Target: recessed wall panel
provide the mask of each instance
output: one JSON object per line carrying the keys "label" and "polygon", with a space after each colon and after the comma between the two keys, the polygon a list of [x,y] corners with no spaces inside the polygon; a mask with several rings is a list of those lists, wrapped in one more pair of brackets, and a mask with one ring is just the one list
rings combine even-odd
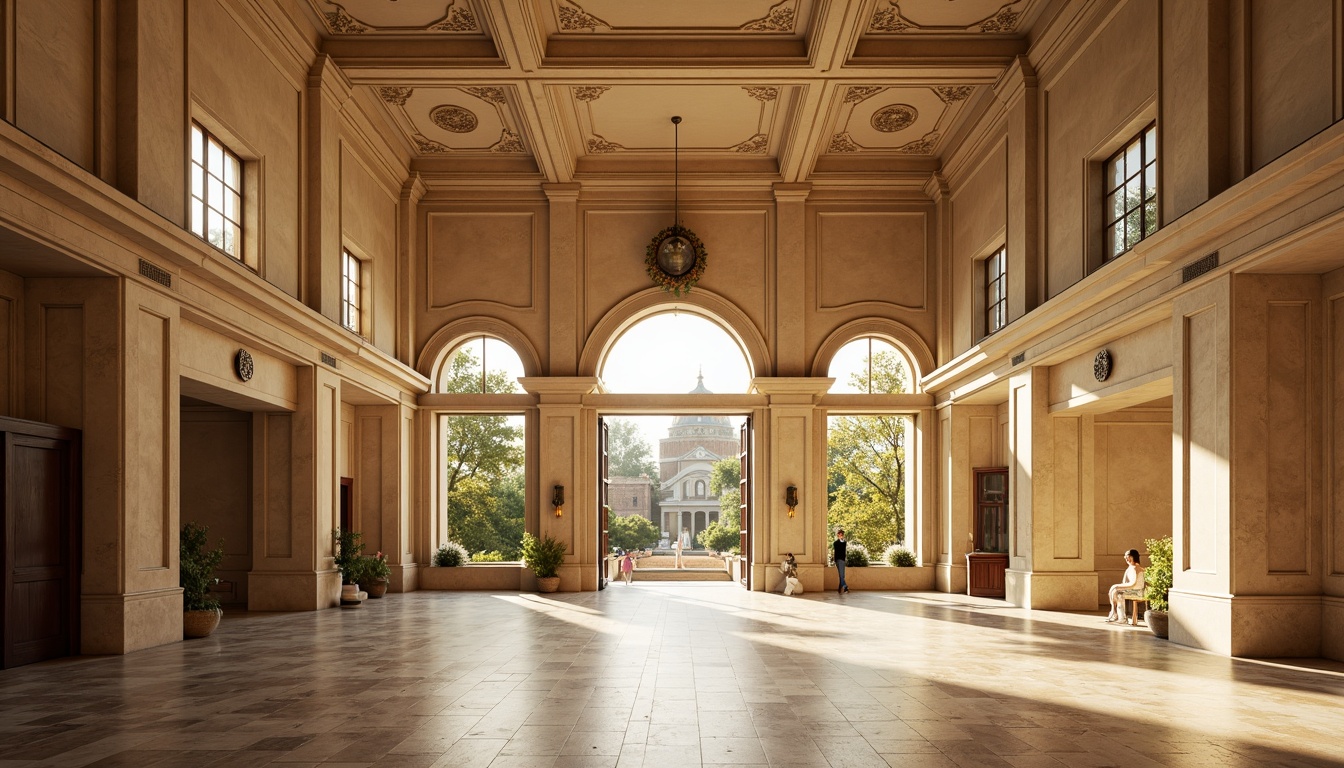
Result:
{"label": "recessed wall panel", "polygon": [[1266,431],[1267,489],[1266,512],[1268,569],[1270,573],[1306,573],[1310,561],[1308,528],[1311,510],[1311,495],[1309,491],[1311,458],[1309,382],[1310,370],[1310,306],[1297,302],[1274,302],[1267,307],[1266,385]]}
{"label": "recessed wall panel", "polygon": [[74,428],[83,428],[84,340],[84,311],[82,306],[47,306],[41,309],[41,394],[37,420]]}
{"label": "recessed wall panel", "polygon": [[816,296],[818,309],[836,309],[863,302],[878,302],[910,309],[921,309],[926,307],[926,234],[927,218],[923,212],[864,212],[860,213],[820,212],[816,218],[817,244]]}
{"label": "recessed wall panel", "polygon": [[533,304],[533,259],[535,215],[531,212],[505,213],[444,213],[430,214],[427,256],[429,303],[430,309],[444,309],[461,302],[481,301],[513,308],[530,308]]}
{"label": "recessed wall panel", "polygon": [[1344,575],[1344,469],[1340,466],[1344,457],[1344,298],[1336,298],[1329,303],[1329,406],[1330,420],[1325,454],[1330,490],[1326,529],[1328,534],[1327,572],[1332,575]]}
{"label": "recessed wall panel", "polygon": [[1052,556],[1057,559],[1075,559],[1080,557],[1081,544],[1080,525],[1081,503],[1081,481],[1082,419],[1074,417],[1056,417],[1051,420],[1053,436],[1053,504],[1050,511],[1052,518]]}
{"label": "recessed wall panel", "polygon": [[292,468],[290,462],[292,456],[292,417],[288,414],[266,414],[262,416],[264,424],[262,474],[262,491],[265,507],[263,518],[263,551],[265,557],[286,558],[293,556],[292,541]]}
{"label": "recessed wall panel", "polygon": [[143,569],[167,568],[169,564],[167,536],[169,507],[168,488],[168,406],[167,355],[169,351],[169,323],[168,318],[140,309],[134,317],[133,370],[127,378],[134,423],[128,431],[128,494],[126,508],[127,531],[132,567]]}
{"label": "recessed wall panel", "polygon": [[1219,439],[1222,410],[1219,406],[1219,385],[1216,365],[1219,331],[1216,313],[1210,308],[1184,318],[1185,345],[1184,376],[1186,391],[1185,443],[1183,447],[1187,481],[1186,493],[1188,566],[1190,570],[1217,573],[1219,501],[1221,497],[1216,489],[1226,485],[1226,459]]}

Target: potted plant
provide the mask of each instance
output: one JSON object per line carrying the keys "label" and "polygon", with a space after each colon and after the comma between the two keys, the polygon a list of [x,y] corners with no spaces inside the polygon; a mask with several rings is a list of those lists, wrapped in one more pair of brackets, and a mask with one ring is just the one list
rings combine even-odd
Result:
{"label": "potted plant", "polygon": [[180,530],[180,582],[183,592],[183,633],[185,638],[204,637],[212,633],[218,625],[222,615],[218,599],[208,592],[216,580],[214,573],[224,556],[222,543],[211,550],[207,550],[208,528],[190,521]]}
{"label": "potted plant", "polygon": [[1149,606],[1144,614],[1144,621],[1154,635],[1164,638],[1168,637],[1168,594],[1173,582],[1173,541],[1171,535],[1156,539],[1147,539],[1145,545],[1149,554],[1149,566],[1144,570],[1145,596]]}
{"label": "potted plant", "polygon": [[539,591],[544,593],[555,592],[559,585],[558,569],[563,562],[566,552],[566,544],[548,535],[541,539],[525,532],[522,545],[522,553],[525,564],[533,571],[537,578]]}
{"label": "potted plant", "polygon": [[457,567],[466,565],[470,560],[469,555],[463,546],[455,542],[450,541],[441,545],[433,555],[432,564],[436,567]]}
{"label": "potted plant", "polygon": [[387,590],[390,576],[390,567],[383,552],[379,551],[373,556],[364,556],[364,576],[369,582],[363,585],[371,598],[380,598],[384,596]]}
{"label": "potted plant", "polygon": [[338,528],[333,530],[334,552],[334,564],[342,578],[342,590],[341,599],[343,604],[350,603],[357,605],[363,600],[359,597],[359,579],[363,574],[362,556],[364,547],[361,533],[356,531],[343,531]]}
{"label": "potted plant", "polygon": [[917,567],[917,559],[913,551],[903,545],[897,544],[892,544],[883,551],[882,560],[892,567]]}

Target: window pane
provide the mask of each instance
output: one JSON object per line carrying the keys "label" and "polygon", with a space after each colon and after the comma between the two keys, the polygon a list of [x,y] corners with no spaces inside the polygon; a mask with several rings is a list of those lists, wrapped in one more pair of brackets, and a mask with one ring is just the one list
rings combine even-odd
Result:
{"label": "window pane", "polygon": [[1144,230],[1143,234],[1145,237],[1155,233],[1157,226],[1157,208],[1155,200],[1151,200],[1144,204]]}
{"label": "window pane", "polygon": [[191,193],[194,197],[203,199],[204,195],[204,191],[203,170],[200,166],[193,163],[191,167]]}
{"label": "window pane", "polygon": [[1145,169],[1144,176],[1144,185],[1145,199],[1151,199],[1156,196],[1157,184],[1157,168],[1155,163],[1150,165]]}
{"label": "window pane", "polygon": [[223,228],[223,220],[221,215],[212,209],[207,211],[206,237],[209,242],[216,247],[223,249],[224,245]]}
{"label": "window pane", "polygon": [[220,174],[223,163],[223,149],[213,138],[208,141],[207,158],[207,168],[213,174]]}
{"label": "window pane", "polygon": [[194,234],[204,237],[204,222],[203,205],[198,199],[193,199],[191,203],[191,228]]}
{"label": "window pane", "polygon": [[239,189],[241,176],[239,162],[234,156],[228,155],[225,159],[223,178],[226,184],[235,189]]}
{"label": "window pane", "polygon": [[1124,221],[1119,220],[1107,230],[1107,237],[1108,243],[1107,252],[1112,257],[1118,256],[1126,250],[1124,234]]}
{"label": "window pane", "polygon": [[1126,175],[1135,174],[1142,168],[1141,147],[1140,142],[1136,141],[1125,149],[1125,155]]}
{"label": "window pane", "polygon": [[1113,193],[1107,196],[1107,201],[1104,208],[1108,223],[1113,222],[1123,217],[1125,211],[1124,198],[1119,194]]}
{"label": "window pane", "polygon": [[193,125],[191,131],[191,157],[196,163],[200,164],[204,162],[204,152],[203,147],[204,139],[203,134],[199,126]]}
{"label": "window pane", "polygon": [[223,208],[223,185],[214,175],[207,178],[207,193],[206,200],[210,207],[218,210]]}
{"label": "window pane", "polygon": [[226,194],[224,202],[224,215],[229,219],[235,222],[240,221],[241,203],[240,196],[235,192],[230,191]]}
{"label": "window pane", "polygon": [[1120,188],[1123,185],[1125,176],[1121,156],[1117,157],[1108,162],[1105,178],[1109,179],[1109,184],[1108,188],[1112,190]]}
{"label": "window pane", "polygon": [[1131,247],[1139,241],[1142,237],[1142,212],[1136,209],[1128,214],[1125,221],[1125,235],[1127,247]]}
{"label": "window pane", "polygon": [[1137,176],[1127,182],[1125,188],[1125,211],[1131,210],[1137,207],[1141,204],[1142,200],[1141,177]]}
{"label": "window pane", "polygon": [[1156,131],[1155,126],[1148,129],[1144,135],[1144,139],[1146,159],[1150,162],[1154,161],[1157,157],[1156,140]]}
{"label": "window pane", "polygon": [[241,239],[241,231],[237,224],[230,222],[226,222],[225,227],[225,241],[224,250],[232,256],[236,257],[240,257]]}

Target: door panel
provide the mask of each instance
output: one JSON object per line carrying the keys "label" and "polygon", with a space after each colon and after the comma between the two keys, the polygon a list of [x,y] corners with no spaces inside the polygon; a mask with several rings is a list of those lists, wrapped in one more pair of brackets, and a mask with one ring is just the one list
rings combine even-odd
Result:
{"label": "door panel", "polygon": [[600,590],[605,588],[610,577],[609,564],[610,545],[608,528],[610,509],[610,492],[608,438],[608,427],[604,419],[598,418],[598,445],[599,451],[598,472],[598,508],[597,513],[599,535],[598,548],[598,585]]}
{"label": "door panel", "polygon": [[740,583],[749,591],[752,587],[752,544],[752,514],[754,505],[752,495],[753,484],[751,480],[753,463],[751,446],[752,432],[752,419],[747,415],[740,429],[740,445],[739,460],[741,477],[739,482],[740,498],[740,545],[741,564]]}

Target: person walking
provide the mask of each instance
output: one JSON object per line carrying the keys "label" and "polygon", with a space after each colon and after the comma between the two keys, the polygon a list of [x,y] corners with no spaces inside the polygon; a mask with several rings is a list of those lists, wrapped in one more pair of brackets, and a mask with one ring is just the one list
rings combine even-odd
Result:
{"label": "person walking", "polygon": [[627,552],[621,560],[620,566],[623,579],[628,587],[632,582],[633,576],[634,562],[631,553]]}
{"label": "person walking", "polygon": [[838,593],[842,594],[849,592],[845,577],[847,547],[845,539],[845,533],[843,529],[836,530],[836,538],[833,544],[833,558],[838,572],[839,580]]}
{"label": "person walking", "polygon": [[675,558],[674,563],[674,567],[678,569],[683,568],[682,557],[682,545],[680,536],[678,536],[673,544],[674,556]]}

